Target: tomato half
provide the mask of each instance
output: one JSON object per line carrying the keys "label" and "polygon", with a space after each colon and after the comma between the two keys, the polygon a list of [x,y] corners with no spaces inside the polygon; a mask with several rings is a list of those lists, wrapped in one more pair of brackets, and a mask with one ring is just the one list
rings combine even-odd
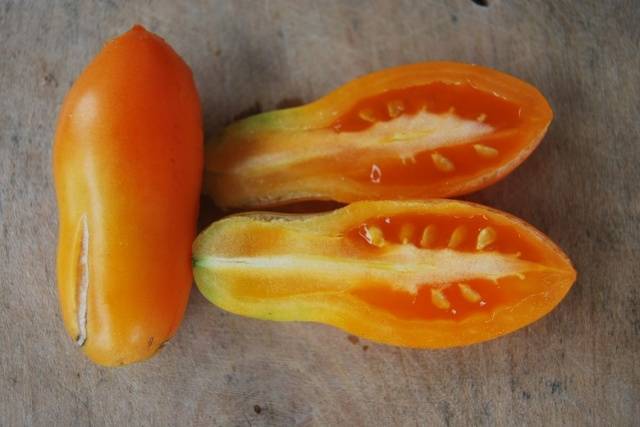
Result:
{"label": "tomato half", "polygon": [[544,97],[532,86],[509,75],[481,66],[447,62],[432,62],[389,69],[368,75],[353,81],[315,102],[301,107],[259,114],[231,125],[209,143],[206,149],[205,191],[222,207],[249,207],[275,205],[301,200],[334,200],[342,202],[379,199],[405,199],[454,196],[471,192],[491,184],[511,171],[529,155],[542,138],[552,118],[552,112]]}
{"label": "tomato half", "polygon": [[329,213],[304,215],[257,212],[235,215],[214,223],[197,238],[194,244],[194,277],[201,292],[213,303],[230,312],[258,318],[285,321],[312,321],[333,325],[351,333],[379,342],[404,346],[438,348],[464,345],[491,339],[527,325],[553,309],[568,291],[577,276],[568,259],[557,246],[535,229],[510,215],[475,204],[445,200],[426,201],[388,201],[358,202]]}
{"label": "tomato half", "polygon": [[108,43],[74,83],[62,106],[53,150],[55,183],[59,213],[59,235],[57,269],[59,294],[63,320],[69,334],[91,360],[104,365],[121,365],[150,357],[177,331],[185,309],[192,282],[190,259],[192,244],[196,229],[203,160],[203,142],[200,104],[190,69],[164,40],[137,25],[130,31]]}

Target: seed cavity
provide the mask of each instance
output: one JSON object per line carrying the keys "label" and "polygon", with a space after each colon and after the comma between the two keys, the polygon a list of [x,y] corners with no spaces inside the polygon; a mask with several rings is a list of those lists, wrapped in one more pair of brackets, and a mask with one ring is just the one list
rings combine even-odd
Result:
{"label": "seed cavity", "polygon": [[466,236],[467,232],[466,227],[463,225],[459,225],[461,226],[456,227],[452,234],[448,243],[448,247],[452,249],[457,248],[464,240]]}
{"label": "seed cavity", "polygon": [[455,170],[455,166],[451,160],[439,153],[435,152],[430,155],[434,164],[437,169],[443,172],[451,172]]}
{"label": "seed cavity", "polygon": [[463,297],[464,298],[468,301],[472,303],[477,303],[481,301],[481,297],[479,293],[478,293],[467,284],[463,283],[459,283],[458,287]]}
{"label": "seed cavity", "polygon": [[372,110],[370,109],[364,109],[359,112],[359,117],[363,120],[371,123],[375,123],[377,120]]}
{"label": "seed cavity", "polygon": [[490,227],[485,227],[481,229],[477,237],[476,250],[482,250],[494,242],[497,238],[497,233],[494,228]]}
{"label": "seed cavity", "polygon": [[399,232],[399,238],[402,243],[402,244],[406,244],[410,242],[413,236],[415,229],[415,227],[411,224],[407,223],[402,225]]}
{"label": "seed cavity", "polygon": [[361,234],[369,244],[378,247],[383,247],[386,243],[383,233],[381,229],[375,226],[367,226],[365,225]]}
{"label": "seed cavity", "polygon": [[489,159],[497,157],[499,153],[499,151],[495,148],[480,144],[474,144],[473,147],[477,155],[484,158]]}
{"label": "seed cavity", "polygon": [[486,120],[487,116],[487,115],[483,113],[481,114],[475,119],[479,122],[484,122]]}
{"label": "seed cavity", "polygon": [[450,303],[449,301],[444,294],[441,289],[432,289],[431,292],[431,300],[432,302],[437,308],[445,310],[450,308]]}
{"label": "seed cavity", "polygon": [[436,233],[436,226],[432,224],[426,227],[423,231],[420,242],[420,246],[424,248],[432,247],[434,244],[437,236]]}
{"label": "seed cavity", "polygon": [[403,101],[399,100],[392,100],[394,101],[390,101],[387,105],[388,115],[392,118],[398,117],[400,115],[404,112],[405,108]]}

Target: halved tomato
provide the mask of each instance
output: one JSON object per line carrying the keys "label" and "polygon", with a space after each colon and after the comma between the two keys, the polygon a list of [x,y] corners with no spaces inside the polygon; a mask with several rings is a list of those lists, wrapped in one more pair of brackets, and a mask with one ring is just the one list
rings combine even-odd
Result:
{"label": "halved tomato", "polygon": [[480,66],[447,62],[433,62],[388,69],[357,79],[319,100],[305,106],[260,114],[232,124],[207,145],[205,190],[221,208],[276,205],[301,200],[334,200],[342,202],[379,199],[406,199],[453,196],[468,193],[491,184],[511,171],[529,155],[542,138],[552,118],[552,112],[544,97],[533,86],[506,74]]}
{"label": "halved tomato", "polygon": [[329,213],[299,215],[258,212],[235,215],[214,223],[197,238],[194,244],[194,277],[201,292],[213,303],[230,312],[258,318],[285,321],[312,321],[333,325],[351,333],[379,342],[404,346],[437,348],[464,345],[491,339],[527,325],[553,309],[568,291],[577,276],[569,260],[557,246],[535,229],[510,215],[475,204],[445,200],[426,201],[386,201],[358,202]]}

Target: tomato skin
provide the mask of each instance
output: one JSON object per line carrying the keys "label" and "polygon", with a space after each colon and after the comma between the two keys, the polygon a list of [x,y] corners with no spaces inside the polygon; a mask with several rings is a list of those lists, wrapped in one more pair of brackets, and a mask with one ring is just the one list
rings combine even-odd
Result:
{"label": "tomato skin", "polygon": [[[382,70],[351,81],[320,99],[304,106],[259,114],[232,124],[206,144],[204,190],[221,208],[251,208],[280,205],[303,200],[331,200],[348,203],[360,200],[387,200],[449,197],[469,193],[488,186],[505,176],[526,159],[544,136],[553,114],[543,95],[534,87],[512,76],[481,66],[450,62],[428,62]],[[458,98],[458,112],[471,103],[480,108],[487,105],[487,99],[512,106],[509,114],[515,121],[498,143],[500,157],[496,159],[477,158],[471,146],[465,153],[454,152],[451,159],[466,163],[465,170],[442,172],[433,168],[429,156],[420,164],[415,164],[416,155],[406,157],[400,153],[409,145],[406,141],[391,142],[379,141],[363,131],[340,131],[348,127],[341,118],[354,115],[370,99],[382,98],[394,91],[404,91],[430,84],[444,85],[452,88],[451,93],[441,91],[425,99],[425,108],[437,116],[444,117],[446,111],[441,104],[433,110],[430,105],[441,103],[464,85],[483,94],[481,98],[470,95],[469,102]],[[505,109],[493,109],[486,119],[500,121]],[[375,116],[385,115],[388,104],[377,109]],[[411,125],[399,125],[397,131],[401,133]],[[457,141],[457,148],[472,139]],[[415,117],[415,112],[396,117]],[[399,100],[391,98],[384,101],[392,103]],[[479,109],[476,117],[485,116]],[[423,173],[429,167],[433,174]],[[455,152],[455,145],[446,148]],[[495,128],[495,135],[502,134]]]}
{"label": "tomato skin", "polygon": [[[357,202],[329,213],[300,215],[257,212],[234,215],[214,223],[199,235],[194,244],[194,278],[199,289],[212,303],[230,312],[256,318],[280,321],[311,321],[335,326],[353,334],[382,343],[419,348],[440,348],[467,345],[495,338],[523,327],[545,315],[561,301],[575,281],[576,273],[566,255],[543,234],[516,218],[490,208],[466,202],[433,199],[426,201],[375,201]],[[464,273],[476,256],[505,256],[519,263],[518,255],[511,253],[496,254],[492,249],[471,253],[459,265],[431,263],[438,251],[423,251],[412,244],[363,247],[362,242],[353,240],[353,231],[361,224],[389,217],[392,224],[396,217],[439,215],[452,223],[467,218],[482,218],[501,230],[507,229],[535,256],[529,259],[522,279],[511,273],[505,283],[495,276],[495,288],[504,298],[488,311],[480,301],[473,313],[459,319],[409,317],[389,300],[378,306],[357,295],[381,286],[401,292],[408,290],[404,279],[410,275],[422,276],[445,274],[457,268]],[[462,252],[445,249],[440,254],[464,256]]]}
{"label": "tomato skin", "polygon": [[77,79],[65,99],[60,112],[53,150],[53,167],[59,214],[59,235],[57,265],[57,279],[62,316],[67,331],[92,361],[107,366],[127,364],[149,358],[175,333],[183,316],[192,282],[190,259],[192,239],[195,235],[203,164],[203,142],[200,103],[190,69],[164,40],[136,25],[128,32],[108,43]]}

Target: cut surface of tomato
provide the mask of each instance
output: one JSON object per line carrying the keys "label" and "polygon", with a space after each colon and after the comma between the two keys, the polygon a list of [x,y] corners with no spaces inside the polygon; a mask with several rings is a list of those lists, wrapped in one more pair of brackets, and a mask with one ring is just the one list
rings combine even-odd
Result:
{"label": "cut surface of tomato", "polygon": [[353,81],[315,102],[301,107],[265,113],[234,123],[207,145],[205,189],[221,207],[269,206],[307,199],[333,200],[344,202],[377,199],[404,199],[454,196],[477,190],[501,178],[523,161],[539,143],[552,118],[552,112],[543,96],[529,84],[498,71],[474,65],[444,62],[436,62],[399,67],[374,73]]}
{"label": "cut surface of tomato", "polygon": [[567,257],[546,237],[527,224],[504,213],[475,204],[445,200],[425,201],[386,201],[358,202],[329,213],[296,215],[259,212],[235,215],[215,223],[202,233],[194,244],[194,276],[199,289],[213,303],[231,312],[263,319],[313,321],[334,325],[351,333],[380,342],[405,346],[438,348],[464,345],[491,339],[522,327],[543,316],[559,303],[574,282],[576,274]]}

